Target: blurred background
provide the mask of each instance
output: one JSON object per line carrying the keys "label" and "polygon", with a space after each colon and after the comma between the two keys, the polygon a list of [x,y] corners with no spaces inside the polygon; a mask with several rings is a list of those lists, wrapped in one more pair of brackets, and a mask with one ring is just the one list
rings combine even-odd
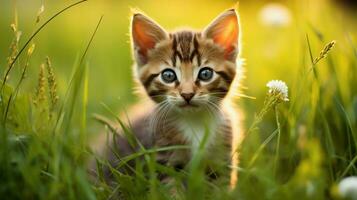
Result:
{"label": "blurred background", "polygon": [[[210,0],[182,1],[114,0],[91,0],[71,9],[51,22],[34,40],[36,47],[31,60],[27,78],[21,89],[24,92],[35,91],[40,63],[44,63],[46,55],[51,58],[57,79],[60,97],[62,97],[68,85],[75,59],[83,52],[99,18],[104,15],[103,21],[88,53],[89,75],[89,87],[88,114],[104,112],[100,104],[102,102],[119,111],[124,106],[135,102],[135,98],[132,92],[132,80],[131,69],[132,63],[128,31],[131,8],[138,8],[169,30],[179,27],[191,27],[197,29],[202,29],[221,12],[235,5],[237,1],[225,0],[216,1]],[[285,80],[290,87],[296,76],[308,67],[306,34],[310,36],[313,53],[317,55],[324,44],[332,40],[338,41],[333,56],[337,58],[338,71],[348,70],[345,57],[353,57],[356,50],[350,51],[356,43],[357,23],[357,7],[355,1],[341,0],[326,0],[248,1],[240,0],[239,5],[239,11],[241,24],[242,44],[241,57],[245,59],[246,78],[243,83],[245,94],[256,98],[256,100],[242,99],[243,104],[251,114],[247,114],[248,119],[262,105],[266,91],[265,82],[274,79]],[[13,36],[10,25],[17,18],[18,28],[21,32],[20,47],[24,43],[37,27],[56,12],[75,1],[19,0],[2,0],[0,8],[0,65],[2,70],[6,66],[9,49]],[[16,67],[9,77],[11,83],[20,72],[20,67]],[[45,10],[40,17],[40,23],[36,24],[36,17],[42,4]],[[20,59],[20,63],[25,63],[24,59]],[[329,77],[323,77],[328,81]],[[341,77],[346,74],[340,73]],[[321,66],[322,74],[324,70]]]}
{"label": "blurred background", "polygon": [[[258,125],[249,130],[242,146],[240,178],[234,198],[254,199],[333,199],[337,185],[344,177],[357,175],[357,4],[355,0],[287,0],[283,1],[251,0],[240,0],[239,7],[241,33],[241,56],[244,60],[245,76],[241,93],[251,98],[240,98],[238,102],[245,113],[245,126],[250,127],[256,120]],[[8,88],[5,96],[0,98],[0,110],[3,115],[0,128],[0,182],[0,193],[7,197],[16,196],[27,199],[56,199],[60,196],[66,199],[95,199],[94,192],[101,199],[106,199],[117,190],[102,183],[95,187],[87,179],[85,158],[92,155],[87,147],[87,133],[99,135],[103,126],[91,118],[94,112],[111,117],[101,103],[107,104],[116,114],[126,110],[138,100],[133,94],[132,63],[129,34],[129,23],[132,8],[141,10],[169,30],[182,27],[203,28],[221,12],[236,5],[237,1],[227,0],[166,1],[162,0],[89,0],[64,12],[48,24],[33,40],[35,47],[32,57],[28,60],[28,47],[20,56],[7,80],[14,89],[19,80],[23,69],[29,63],[25,79],[20,88],[20,94],[11,104],[12,91]],[[60,10],[75,2],[74,0],[0,0],[0,74],[2,79],[9,64],[8,58],[17,53],[14,45],[18,38],[18,48],[22,47],[33,33],[48,19]],[[39,72],[48,55],[56,77],[59,100],[54,110],[48,100],[36,104],[34,96],[39,88]],[[262,110],[267,92],[266,83],[275,79],[285,80],[289,88],[289,102],[281,103],[276,110],[268,109],[262,120],[255,117]],[[124,175],[116,180],[128,187],[119,189],[135,199],[146,193],[148,187],[155,193],[156,189],[147,184],[147,180],[133,179],[130,184]],[[213,194],[212,199],[223,199],[221,190],[214,190],[194,173],[189,173],[197,183],[199,192],[195,186],[186,199],[198,199],[195,195]],[[101,16],[103,20],[85,58],[89,71],[88,79],[84,75],[85,68],[76,64],[82,55]],[[49,96],[47,82],[51,77],[43,73],[41,78],[44,96]],[[331,41],[337,41],[327,56],[319,53]],[[74,82],[66,100],[65,96],[72,77]],[[325,57],[317,63],[311,63],[314,58]],[[88,80],[88,98],[84,88]],[[76,68],[78,76],[71,76]],[[216,184],[220,188],[225,188],[225,184]],[[88,109],[80,105],[87,103]],[[357,177],[353,187],[357,188]]]}

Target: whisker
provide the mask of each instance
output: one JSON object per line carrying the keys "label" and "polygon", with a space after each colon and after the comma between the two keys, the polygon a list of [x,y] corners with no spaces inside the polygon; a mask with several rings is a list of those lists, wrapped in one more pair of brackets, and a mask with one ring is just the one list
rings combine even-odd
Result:
{"label": "whisker", "polygon": [[211,110],[211,109],[208,103],[205,102],[202,104],[204,107],[208,112],[211,116],[211,117],[216,118],[215,112]]}
{"label": "whisker", "polygon": [[[244,98],[252,99],[256,99],[256,97],[251,96],[241,93],[233,93],[234,96],[236,96]],[[227,94],[227,92],[211,92],[207,94],[214,95],[219,94],[217,95],[223,94]]]}
{"label": "whisker", "polygon": [[222,115],[223,113],[222,109],[217,105],[211,102],[212,101],[207,101],[208,105],[209,104],[218,111],[218,114]]}
{"label": "whisker", "polygon": [[158,105],[157,103],[157,107],[156,107],[151,120],[150,121],[150,126],[154,131],[155,133],[156,131],[156,126],[162,113],[161,111],[167,106],[168,102],[166,99],[165,101],[161,102]]}
{"label": "whisker", "polygon": [[239,93],[239,94],[236,95],[239,97],[241,97],[251,99],[256,100],[256,97],[251,96]]}

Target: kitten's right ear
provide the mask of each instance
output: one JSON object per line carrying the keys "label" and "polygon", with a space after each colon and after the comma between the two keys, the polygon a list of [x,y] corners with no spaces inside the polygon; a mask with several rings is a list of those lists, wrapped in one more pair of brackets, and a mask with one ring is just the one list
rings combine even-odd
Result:
{"label": "kitten's right ear", "polygon": [[134,55],[136,60],[139,65],[143,65],[147,63],[148,59],[148,51],[153,48],[154,48],[157,43],[163,40],[168,38],[168,35],[164,29],[162,28],[155,22],[141,13],[137,13],[133,15],[131,23],[131,34],[133,45],[134,51]]}

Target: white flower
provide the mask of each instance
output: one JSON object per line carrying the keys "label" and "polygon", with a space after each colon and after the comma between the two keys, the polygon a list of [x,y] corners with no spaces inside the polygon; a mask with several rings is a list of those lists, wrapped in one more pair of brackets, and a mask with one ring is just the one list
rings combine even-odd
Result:
{"label": "white flower", "polygon": [[350,176],[352,177],[347,177],[343,179],[342,179],[338,185],[338,189],[339,193],[340,194],[342,198],[353,199],[353,200],[357,199],[357,176]]}
{"label": "white flower", "polygon": [[280,80],[272,80],[268,82],[266,86],[269,88],[269,93],[272,94],[279,94],[281,98],[282,101],[289,101],[288,96],[288,88],[285,82],[284,82]]}

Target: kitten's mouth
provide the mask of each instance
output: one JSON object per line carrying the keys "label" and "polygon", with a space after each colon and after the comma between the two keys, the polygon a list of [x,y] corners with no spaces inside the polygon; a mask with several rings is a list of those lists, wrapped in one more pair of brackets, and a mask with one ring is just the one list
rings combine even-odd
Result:
{"label": "kitten's mouth", "polygon": [[182,108],[193,108],[198,107],[198,105],[191,103],[182,103],[184,104],[180,104],[179,107]]}

